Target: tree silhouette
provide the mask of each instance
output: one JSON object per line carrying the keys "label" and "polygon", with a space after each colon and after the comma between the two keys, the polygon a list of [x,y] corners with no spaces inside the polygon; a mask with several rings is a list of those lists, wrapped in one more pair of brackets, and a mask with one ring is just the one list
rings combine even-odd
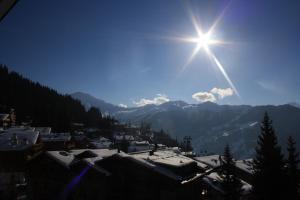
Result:
{"label": "tree silhouette", "polygon": [[261,126],[261,133],[258,140],[258,145],[256,149],[256,155],[253,162],[254,177],[253,186],[253,191],[256,198],[260,200],[281,199],[285,199],[286,193],[284,183],[285,176],[284,175],[284,163],[283,156],[281,152],[281,148],[277,145],[277,138],[273,129],[272,122],[269,118],[268,114],[266,112],[263,119]]}
{"label": "tree silhouette", "polygon": [[295,200],[299,199],[298,188],[300,178],[299,175],[299,171],[298,167],[299,163],[299,155],[296,151],[295,145],[296,143],[292,137],[290,136],[288,139],[288,149],[287,147],[288,155],[286,168],[287,182],[287,188],[288,190],[287,195],[288,195],[287,199],[291,200]]}
{"label": "tree silhouette", "polygon": [[242,184],[241,182],[236,175],[235,168],[235,163],[232,156],[229,145],[226,145],[224,151],[223,159],[221,159],[221,168],[220,166],[221,171],[220,175],[221,179],[221,184],[224,191],[224,199],[227,200],[239,200],[242,189]]}

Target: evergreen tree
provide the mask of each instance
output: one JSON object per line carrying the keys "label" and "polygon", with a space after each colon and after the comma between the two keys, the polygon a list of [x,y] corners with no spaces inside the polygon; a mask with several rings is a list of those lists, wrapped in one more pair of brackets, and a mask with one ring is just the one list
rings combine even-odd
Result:
{"label": "evergreen tree", "polygon": [[291,200],[295,200],[299,199],[298,191],[299,179],[300,181],[298,165],[299,165],[299,155],[296,151],[295,145],[296,143],[292,137],[290,136],[288,139],[288,149],[287,147],[288,155],[286,169],[287,181],[288,193],[288,197],[287,199]]}
{"label": "evergreen tree", "polygon": [[259,200],[284,199],[286,194],[285,188],[284,163],[283,156],[281,152],[281,148],[277,145],[277,138],[273,129],[272,122],[269,118],[268,114],[265,112],[264,118],[261,124],[261,133],[258,140],[258,145],[256,149],[256,155],[253,162],[254,177],[253,184],[253,188],[254,196]]}
{"label": "evergreen tree", "polygon": [[92,107],[87,111],[87,120],[86,125],[89,127],[98,127],[100,122],[102,119],[102,115],[98,108]]}
{"label": "evergreen tree", "polygon": [[224,199],[227,200],[239,200],[242,189],[242,185],[241,181],[237,178],[235,170],[235,163],[232,156],[229,145],[226,145],[224,151],[223,159],[220,159],[221,163],[221,172],[220,174],[222,187],[224,191]]}

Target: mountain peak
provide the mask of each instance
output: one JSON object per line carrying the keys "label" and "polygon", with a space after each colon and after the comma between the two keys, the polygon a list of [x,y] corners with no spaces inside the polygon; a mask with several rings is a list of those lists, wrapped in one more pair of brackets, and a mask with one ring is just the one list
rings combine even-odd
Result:
{"label": "mountain peak", "polygon": [[180,100],[176,100],[178,101],[169,101],[159,105],[160,106],[170,106],[183,107],[189,104],[185,102]]}
{"label": "mountain peak", "polygon": [[78,100],[84,105],[86,109],[89,109],[91,107],[95,107],[100,109],[102,113],[112,113],[118,110],[120,110],[125,109],[118,106],[108,103],[101,99],[99,99],[89,94],[82,92],[76,92],[69,95],[71,96],[71,97]]}
{"label": "mountain peak", "polygon": [[288,103],[288,104],[295,107],[300,108],[300,103],[295,102],[292,102]]}

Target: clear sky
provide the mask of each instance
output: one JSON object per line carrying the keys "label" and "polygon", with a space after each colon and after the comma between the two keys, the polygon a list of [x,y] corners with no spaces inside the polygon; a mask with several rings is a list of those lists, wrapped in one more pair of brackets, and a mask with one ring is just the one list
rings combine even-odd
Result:
{"label": "clear sky", "polygon": [[[300,1],[268,1],[254,0],[248,1],[240,0],[226,1],[202,0],[196,1],[174,0],[91,0],[87,1],[81,0],[21,0],[0,24],[0,62],[29,78],[51,87],[62,93],[85,92],[114,104],[139,105],[149,102],[163,102],[169,100],[183,100],[190,103],[202,102],[204,97],[222,104],[281,104],[289,102],[300,102]],[[175,37],[197,37],[197,33],[191,19],[191,11],[196,17],[204,32],[208,31],[218,17],[222,16],[213,33],[214,38],[228,43],[221,45],[211,45],[210,49],[221,64],[239,93],[240,97],[236,95],[215,62],[211,61],[203,49],[199,51],[192,61],[182,70],[197,44],[169,39]]]}

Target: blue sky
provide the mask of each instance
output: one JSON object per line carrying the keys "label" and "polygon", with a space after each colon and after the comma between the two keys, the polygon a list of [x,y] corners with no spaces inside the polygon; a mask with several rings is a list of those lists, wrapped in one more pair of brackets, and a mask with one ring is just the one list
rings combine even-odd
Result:
{"label": "blue sky", "polygon": [[[263,1],[259,0],[245,1],[241,0],[223,1],[145,0],[109,0],[105,1],[95,0],[85,1],[81,0],[51,1],[28,0],[19,2],[0,24],[0,62],[29,78],[51,87],[62,93],[81,91],[115,104],[124,104],[130,106],[145,102],[161,102],[169,100],[183,100],[192,104],[202,101],[203,94],[213,95],[218,104],[281,104],[289,102],[300,102],[300,1]],[[195,44],[169,40],[168,37],[198,37],[190,17],[189,9],[196,15],[204,32],[208,30],[224,9],[228,6],[222,18],[214,30],[214,37],[231,43],[224,45],[210,47],[228,74],[240,94],[240,98],[228,90],[230,86],[216,65],[210,61],[204,51],[200,51],[184,71],[181,70],[195,48]],[[225,92],[224,96],[212,91],[218,91]]]}

